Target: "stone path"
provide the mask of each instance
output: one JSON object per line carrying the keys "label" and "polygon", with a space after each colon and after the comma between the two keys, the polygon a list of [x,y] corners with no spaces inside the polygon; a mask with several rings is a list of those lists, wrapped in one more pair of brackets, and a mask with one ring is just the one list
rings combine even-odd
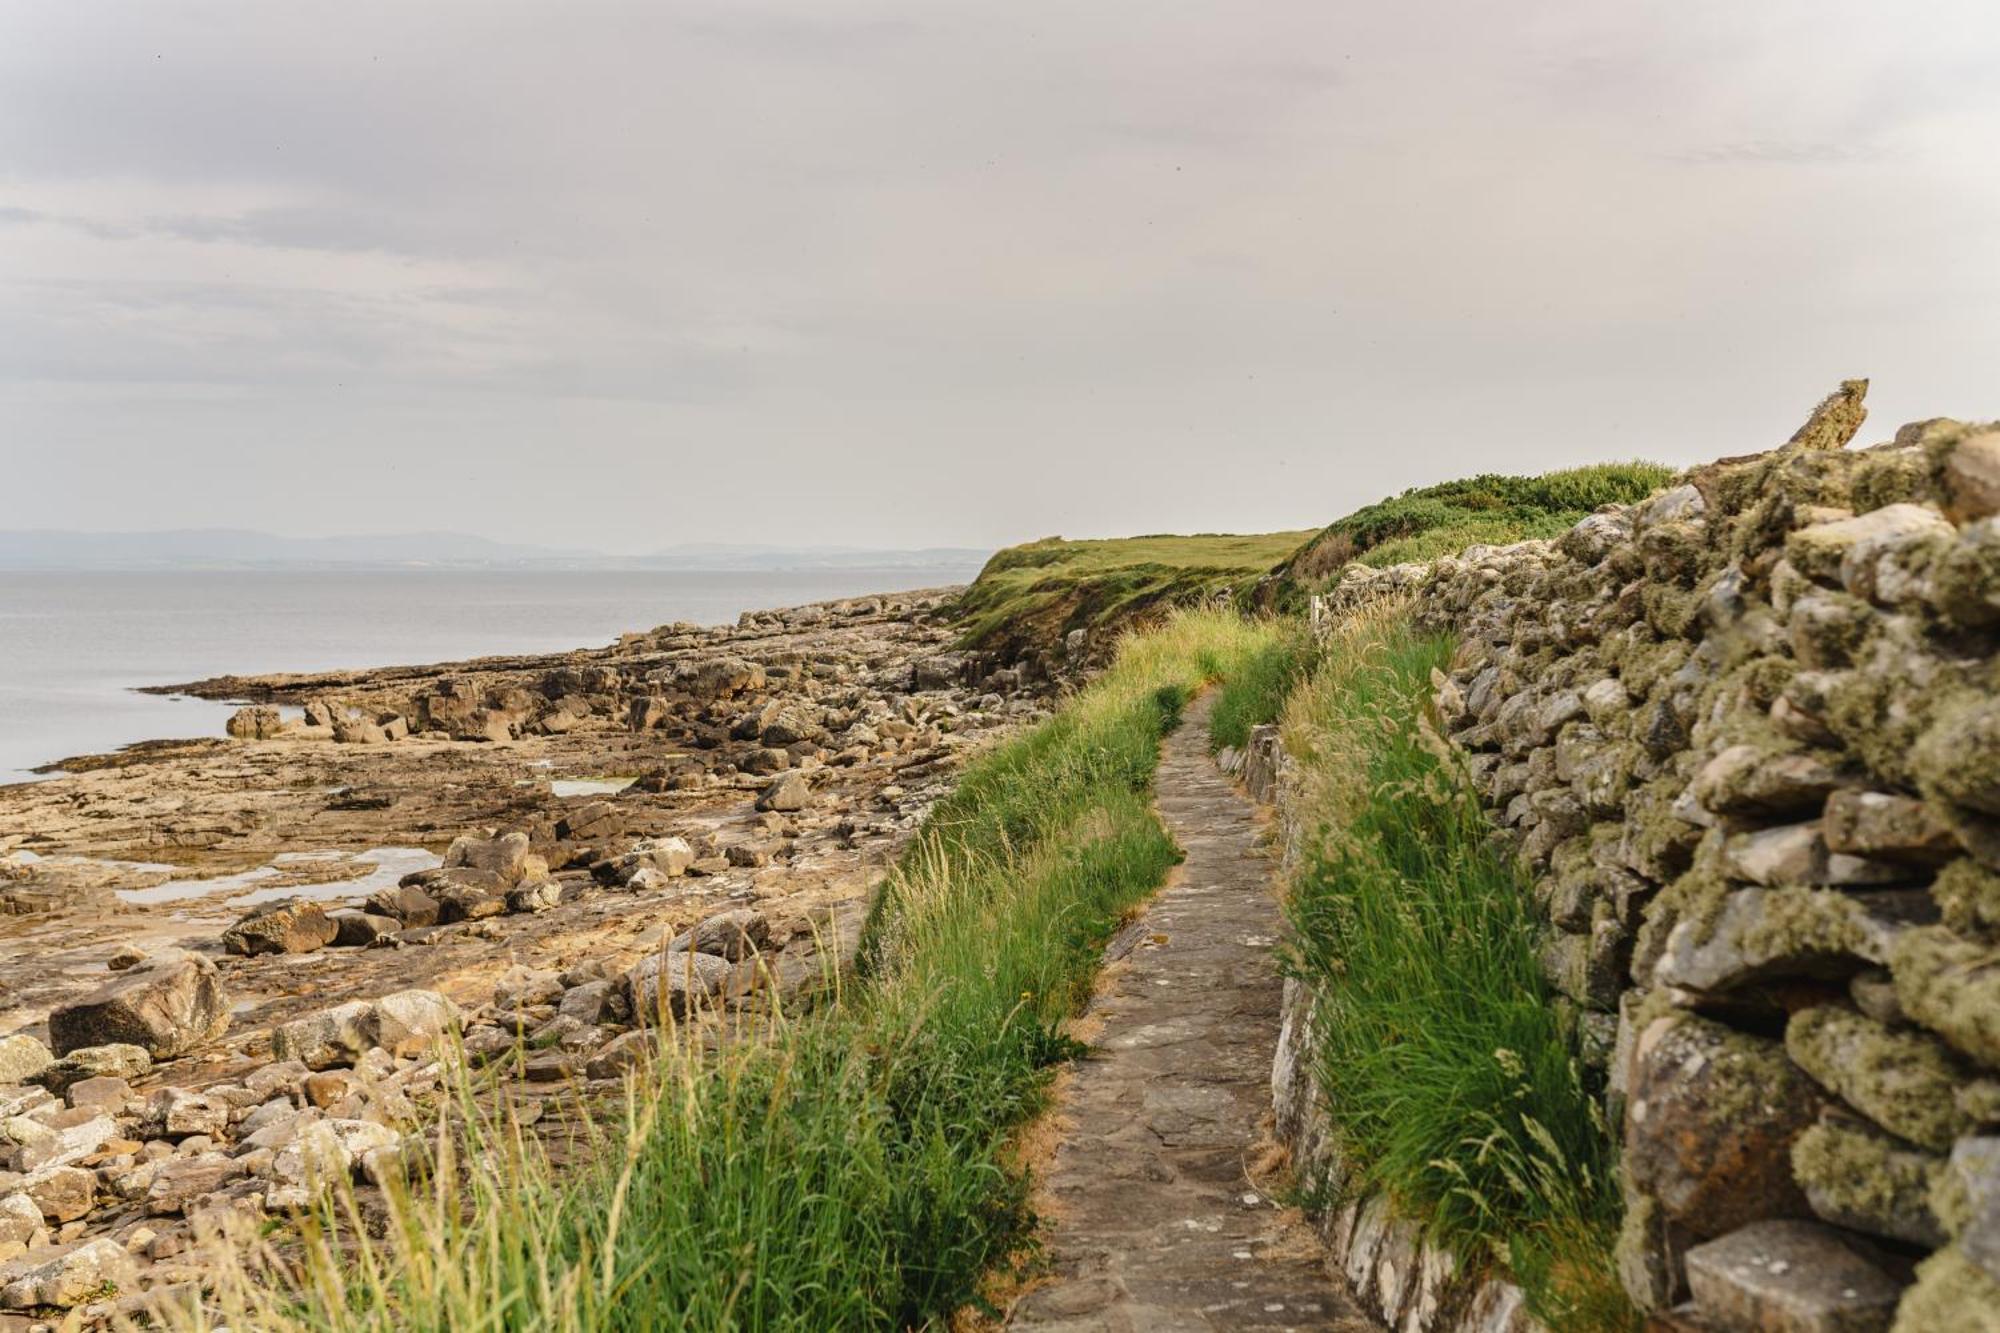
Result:
{"label": "stone path", "polygon": [[1253,1181],[1253,1162],[1266,1136],[1281,987],[1272,952],[1281,923],[1251,806],[1214,765],[1205,748],[1210,697],[1197,702],[1167,744],[1157,783],[1158,808],[1188,860],[1108,953],[1123,953],[1091,1011],[1100,1029],[1062,1099],[1063,1134],[1053,1162],[1044,1172],[1042,1207],[1050,1217],[1049,1256],[1057,1277],[1021,1298],[1008,1322],[1016,1330],[1174,1333],[1180,1330],[1377,1330],[1322,1268],[1318,1239]]}

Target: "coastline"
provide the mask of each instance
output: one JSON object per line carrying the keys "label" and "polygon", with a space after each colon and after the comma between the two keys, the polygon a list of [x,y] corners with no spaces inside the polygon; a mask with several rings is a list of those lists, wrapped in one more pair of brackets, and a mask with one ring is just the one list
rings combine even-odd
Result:
{"label": "coastline", "polygon": [[[120,1077],[134,1106],[166,1087],[238,1089],[275,1069],[274,1031],[339,1006],[407,992],[434,994],[463,1014],[468,1033],[495,1033],[504,1013],[522,1014],[521,987],[582,970],[613,978],[720,910],[753,912],[774,963],[769,985],[741,978],[743,1005],[798,1001],[852,950],[872,887],[970,754],[1046,714],[1042,693],[1019,675],[951,651],[956,634],[941,615],[950,588],[745,613],[734,626],[671,625],[624,635],[607,647],[352,671],[220,677],[170,688],[198,697],[251,699],[226,736],[156,741],[76,762],[76,770],[0,792],[0,1034],[51,1042],[50,1019],[115,979],[126,956],[189,957],[213,972],[228,998],[226,1030],[187,1053]],[[233,953],[224,938],[260,907],[353,920],[471,848],[506,845],[509,833],[547,877],[523,903],[420,927],[372,917],[372,948],[311,941],[299,951]],[[197,1216],[218,1206],[260,1207],[272,1181],[234,1170],[164,1212],[150,1200],[152,1174],[131,1177],[134,1198],[113,1188],[63,1225],[61,1240],[129,1239],[139,1225],[164,1236],[143,1285],[199,1280],[187,1258]],[[539,1099],[615,1073],[616,1022],[565,1031],[520,1091]]]}

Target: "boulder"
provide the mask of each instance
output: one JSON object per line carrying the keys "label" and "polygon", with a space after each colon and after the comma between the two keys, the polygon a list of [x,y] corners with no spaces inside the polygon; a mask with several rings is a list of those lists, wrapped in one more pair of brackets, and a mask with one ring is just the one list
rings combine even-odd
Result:
{"label": "boulder", "polygon": [[462,835],[453,841],[444,858],[445,868],[466,867],[493,875],[506,887],[522,880],[527,869],[530,850],[530,839],[526,833],[515,831],[503,834],[486,836]]}
{"label": "boulder", "polygon": [[402,927],[402,923],[393,917],[352,910],[334,912],[330,917],[337,931],[332,944],[341,947],[366,947],[396,934]]}
{"label": "boulder", "polygon": [[148,1130],[159,1137],[176,1140],[196,1135],[219,1137],[228,1127],[230,1111],[229,1104],[216,1097],[178,1087],[158,1089],[147,1101],[145,1119]]}
{"label": "boulder", "polygon": [[520,884],[508,890],[505,896],[505,904],[508,911],[515,913],[537,913],[555,908],[562,901],[563,888],[560,882],[552,878],[544,878]]}
{"label": "boulder", "polygon": [[0,1039],[0,1087],[31,1082],[55,1062],[55,1056],[43,1042],[29,1034],[19,1033]]}
{"label": "boulder", "polygon": [[692,952],[714,955],[735,963],[763,950],[769,941],[768,923],[762,912],[749,908],[739,908],[712,915],[677,937],[669,945],[669,953]]}
{"label": "boulder", "polygon": [[370,1050],[380,1048],[397,1057],[423,1055],[451,1031],[461,1018],[457,1006],[438,992],[406,989],[373,1001],[351,1001],[282,1025],[271,1035],[274,1058],[299,1061],[314,1071],[354,1063]]}
{"label": "boulder", "polygon": [[755,807],[758,811],[795,812],[804,809],[810,801],[810,786],[804,774],[796,771],[788,771],[767,786],[756,800]]}
{"label": "boulder", "polygon": [[659,953],[642,960],[626,974],[625,982],[634,1016],[643,1022],[653,1018],[665,1007],[675,1018],[684,1018],[721,992],[734,969],[726,959],[698,952]]}
{"label": "boulder", "polygon": [[[153,1060],[177,1057],[224,1033],[229,1023],[229,1001],[212,960],[177,949],[154,955],[147,963],[115,975],[97,991],[79,1001],[54,1010],[49,1019],[51,1045],[59,1055],[113,1043],[140,1046]],[[122,1075],[125,1070],[95,1070]]]}
{"label": "boulder", "polygon": [[1825,1095],[1787,1058],[1781,1044],[1690,1015],[1674,1014],[1652,1020],[1637,1036],[1626,1076],[1625,1170],[1632,1184],[1657,1200],[1666,1214],[1703,1238],[1766,1218],[1808,1216],[1810,1206],[1791,1172],[1791,1148],[1828,1103]]}
{"label": "boulder", "polygon": [[319,903],[295,898],[258,905],[223,933],[222,942],[231,954],[245,955],[309,953],[333,943],[338,936],[338,928]]}
{"label": "boulder", "polygon": [[52,1093],[62,1096],[81,1081],[97,1078],[133,1078],[149,1072],[153,1061],[145,1048],[127,1043],[112,1043],[72,1050],[36,1077],[35,1081]]}
{"label": "boulder", "polygon": [[381,889],[370,895],[364,905],[367,913],[393,918],[404,927],[418,927],[436,924],[439,916],[439,903],[418,884],[408,882],[408,876],[405,881],[394,888]]}
{"label": "boulder", "polygon": [[250,706],[240,709],[229,718],[225,724],[226,733],[234,739],[269,739],[280,735],[285,727],[279,710],[266,706]]}
{"label": "boulder", "polygon": [[0,1308],[21,1310],[46,1307],[68,1309],[132,1285],[136,1277],[136,1264],[123,1246],[109,1239],[99,1239],[80,1244],[27,1270],[0,1289]]}

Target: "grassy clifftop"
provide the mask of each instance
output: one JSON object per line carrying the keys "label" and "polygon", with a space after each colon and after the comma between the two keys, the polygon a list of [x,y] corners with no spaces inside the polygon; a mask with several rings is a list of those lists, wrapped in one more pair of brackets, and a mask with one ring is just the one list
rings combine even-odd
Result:
{"label": "grassy clifftop", "polygon": [[996,552],[956,605],[968,647],[1011,653],[1058,643],[1070,630],[1133,626],[1222,590],[1250,586],[1294,554],[1312,533],[1308,530],[1258,535],[1147,536],[1100,540],[1044,539]]}
{"label": "grassy clifftop", "polygon": [[1254,535],[1159,535],[1103,540],[1044,539],[998,551],[956,605],[966,647],[1010,655],[1057,645],[1070,630],[1117,631],[1158,620],[1168,609],[1228,591],[1241,595],[1257,589],[1261,606],[1295,606],[1310,589],[1352,561],[1379,566],[1452,554],[1467,546],[1555,536],[1604,503],[1633,503],[1666,483],[1673,471],[1661,465],[1633,462],[1574,468],[1531,477],[1489,474],[1413,489],[1356,510],[1321,529]]}
{"label": "grassy clifftop", "polygon": [[1298,549],[1281,572],[1302,583],[1324,578],[1353,561],[1378,567],[1437,558],[1479,543],[1498,544],[1557,535],[1600,506],[1609,503],[1634,503],[1668,482],[1673,470],[1653,463],[1629,462],[1580,467],[1531,476],[1485,474],[1407,491],[1340,517]]}

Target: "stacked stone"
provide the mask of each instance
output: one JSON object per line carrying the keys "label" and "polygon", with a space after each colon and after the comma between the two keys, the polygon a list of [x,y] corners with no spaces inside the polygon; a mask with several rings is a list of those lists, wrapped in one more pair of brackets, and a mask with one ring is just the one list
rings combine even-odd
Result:
{"label": "stacked stone", "polygon": [[1497,820],[1515,839],[1549,926],[1543,966],[1606,1079],[1609,1123],[1621,1127],[1627,1215],[1619,1262],[1629,1291],[1668,1328],[1987,1328],[2000,1306],[2000,658],[2000,429],[1937,420],[1906,427],[1885,445],[1850,451],[1863,385],[1848,384],[1781,450],[1698,468],[1640,505],[1594,513],[1557,541],[1474,549],[1427,567],[1348,571],[1324,606],[1332,611],[1393,591],[1412,595],[1421,616],[1461,636],[1451,674],[1436,681],[1438,713]]}

